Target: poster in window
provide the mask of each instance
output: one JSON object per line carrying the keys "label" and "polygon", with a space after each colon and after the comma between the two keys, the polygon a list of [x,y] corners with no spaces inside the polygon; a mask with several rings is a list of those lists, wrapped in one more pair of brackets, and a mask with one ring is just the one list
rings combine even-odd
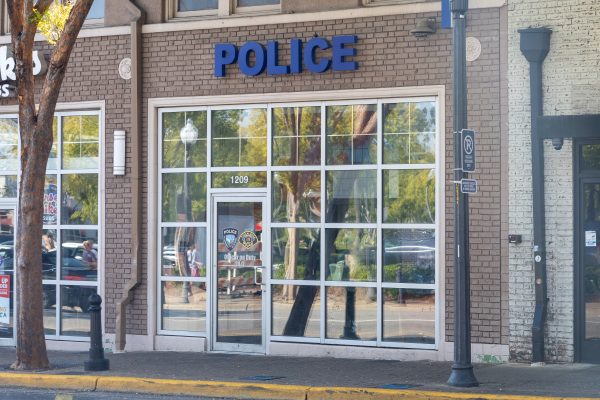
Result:
{"label": "poster in window", "polygon": [[0,275],[0,324],[10,324],[10,275]]}
{"label": "poster in window", "polygon": [[44,191],[43,206],[43,224],[47,225],[56,224],[57,222],[57,204],[58,200],[57,191],[57,187],[55,183],[51,182],[47,183]]}

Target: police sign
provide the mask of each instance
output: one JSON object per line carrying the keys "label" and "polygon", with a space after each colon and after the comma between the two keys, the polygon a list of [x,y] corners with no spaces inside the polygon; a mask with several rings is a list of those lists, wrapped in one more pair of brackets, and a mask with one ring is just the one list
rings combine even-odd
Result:
{"label": "police sign", "polygon": [[476,163],[475,160],[475,132],[472,130],[464,129],[460,131],[461,135],[461,148],[462,160],[462,168],[463,172],[474,172]]}
{"label": "police sign", "polygon": [[[354,46],[359,39],[354,35],[338,35],[328,40],[322,37],[315,37],[306,41],[296,38],[291,39],[287,44],[283,45],[276,41],[267,41],[266,46],[259,42],[251,41],[244,44],[239,48],[235,45],[230,43],[219,43],[214,46],[214,76],[223,78],[226,74],[226,66],[236,64],[241,72],[247,76],[256,76],[262,74],[266,69],[267,75],[276,75],[299,74],[306,68],[310,73],[322,73],[329,70],[338,71],[355,71],[358,67],[358,63],[352,59],[357,55],[357,50]],[[279,49],[285,46],[290,56],[285,60],[280,60]]]}

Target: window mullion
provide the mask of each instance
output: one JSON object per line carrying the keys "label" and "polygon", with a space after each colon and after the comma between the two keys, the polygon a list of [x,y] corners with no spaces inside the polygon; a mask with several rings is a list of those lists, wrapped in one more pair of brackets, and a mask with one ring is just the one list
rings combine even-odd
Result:
{"label": "window mullion", "polygon": [[218,16],[222,17],[224,16],[228,16],[232,14],[231,9],[231,0],[218,0]]}

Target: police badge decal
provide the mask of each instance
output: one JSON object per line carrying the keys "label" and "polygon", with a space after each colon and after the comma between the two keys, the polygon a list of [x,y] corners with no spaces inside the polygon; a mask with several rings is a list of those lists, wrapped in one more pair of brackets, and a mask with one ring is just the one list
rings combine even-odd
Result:
{"label": "police badge decal", "polygon": [[223,242],[228,250],[231,251],[235,248],[237,242],[238,234],[238,230],[234,228],[227,228],[223,229]]}

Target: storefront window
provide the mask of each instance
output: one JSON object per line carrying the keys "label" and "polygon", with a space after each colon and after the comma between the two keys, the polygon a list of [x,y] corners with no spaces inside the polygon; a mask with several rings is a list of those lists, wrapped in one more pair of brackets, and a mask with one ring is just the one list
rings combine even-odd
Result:
{"label": "storefront window", "polygon": [[427,101],[414,103],[383,103],[383,131],[384,143],[383,150],[385,164],[428,164],[435,163],[435,156],[436,108],[436,102]]}
{"label": "storefront window", "polygon": [[206,110],[167,110],[161,113],[161,216],[160,247],[159,261],[160,271],[159,292],[161,317],[159,323],[159,332],[178,332],[185,335],[206,335],[207,295],[207,214],[208,210],[207,195],[208,178],[207,169],[207,135],[208,131]]}
{"label": "storefront window", "polygon": [[97,116],[89,115],[80,115],[76,116],[66,116],[62,118],[62,163],[64,169],[97,169],[99,165],[99,122]]}
{"label": "storefront window", "polygon": [[[211,233],[211,194],[267,192],[269,242],[260,242],[270,253],[270,269],[266,283],[270,288],[270,340],[338,344],[363,344],[374,346],[431,348],[435,345],[436,251],[436,184],[436,156],[438,136],[438,106],[435,97],[400,100],[337,101],[227,108],[223,107],[161,111],[161,195],[160,281],[156,290],[161,299],[159,333],[204,337],[211,324],[206,319],[206,300],[216,292],[234,302],[236,289],[225,288],[207,265],[211,263],[205,250],[227,245],[221,232]],[[200,141],[210,140],[209,147],[194,141],[198,154],[187,155],[179,133],[192,117]],[[230,272],[241,286],[247,280],[257,279],[241,270]],[[231,257],[241,257],[236,244],[232,244]],[[252,231],[263,232],[264,226],[253,226]],[[199,265],[197,273],[190,268],[196,261]],[[232,224],[232,238],[238,233]],[[196,254],[191,260],[188,256],[195,249]]]}
{"label": "storefront window", "polygon": [[18,168],[18,120],[15,118],[0,118],[0,171],[16,171]]}
{"label": "storefront window", "polygon": [[219,167],[265,166],[267,157],[267,109],[261,108],[259,109],[243,109],[217,110],[212,112],[212,166]]}
{"label": "storefront window", "polygon": [[[53,123],[53,142],[47,166],[43,199],[43,232],[39,244],[42,250],[42,262],[44,327],[47,337],[57,339],[74,336],[89,337],[89,295],[97,292],[98,274],[102,265],[99,232],[99,201],[101,125],[100,113],[92,111],[79,112],[56,112]],[[0,118],[0,197],[14,200],[16,205],[18,166],[18,120],[16,116],[5,116]],[[13,252],[14,242],[8,243]]]}
{"label": "storefront window", "polygon": [[357,105],[340,105],[328,106],[326,111],[327,119],[327,165],[335,165],[377,164],[377,106],[373,104],[359,104]]}

